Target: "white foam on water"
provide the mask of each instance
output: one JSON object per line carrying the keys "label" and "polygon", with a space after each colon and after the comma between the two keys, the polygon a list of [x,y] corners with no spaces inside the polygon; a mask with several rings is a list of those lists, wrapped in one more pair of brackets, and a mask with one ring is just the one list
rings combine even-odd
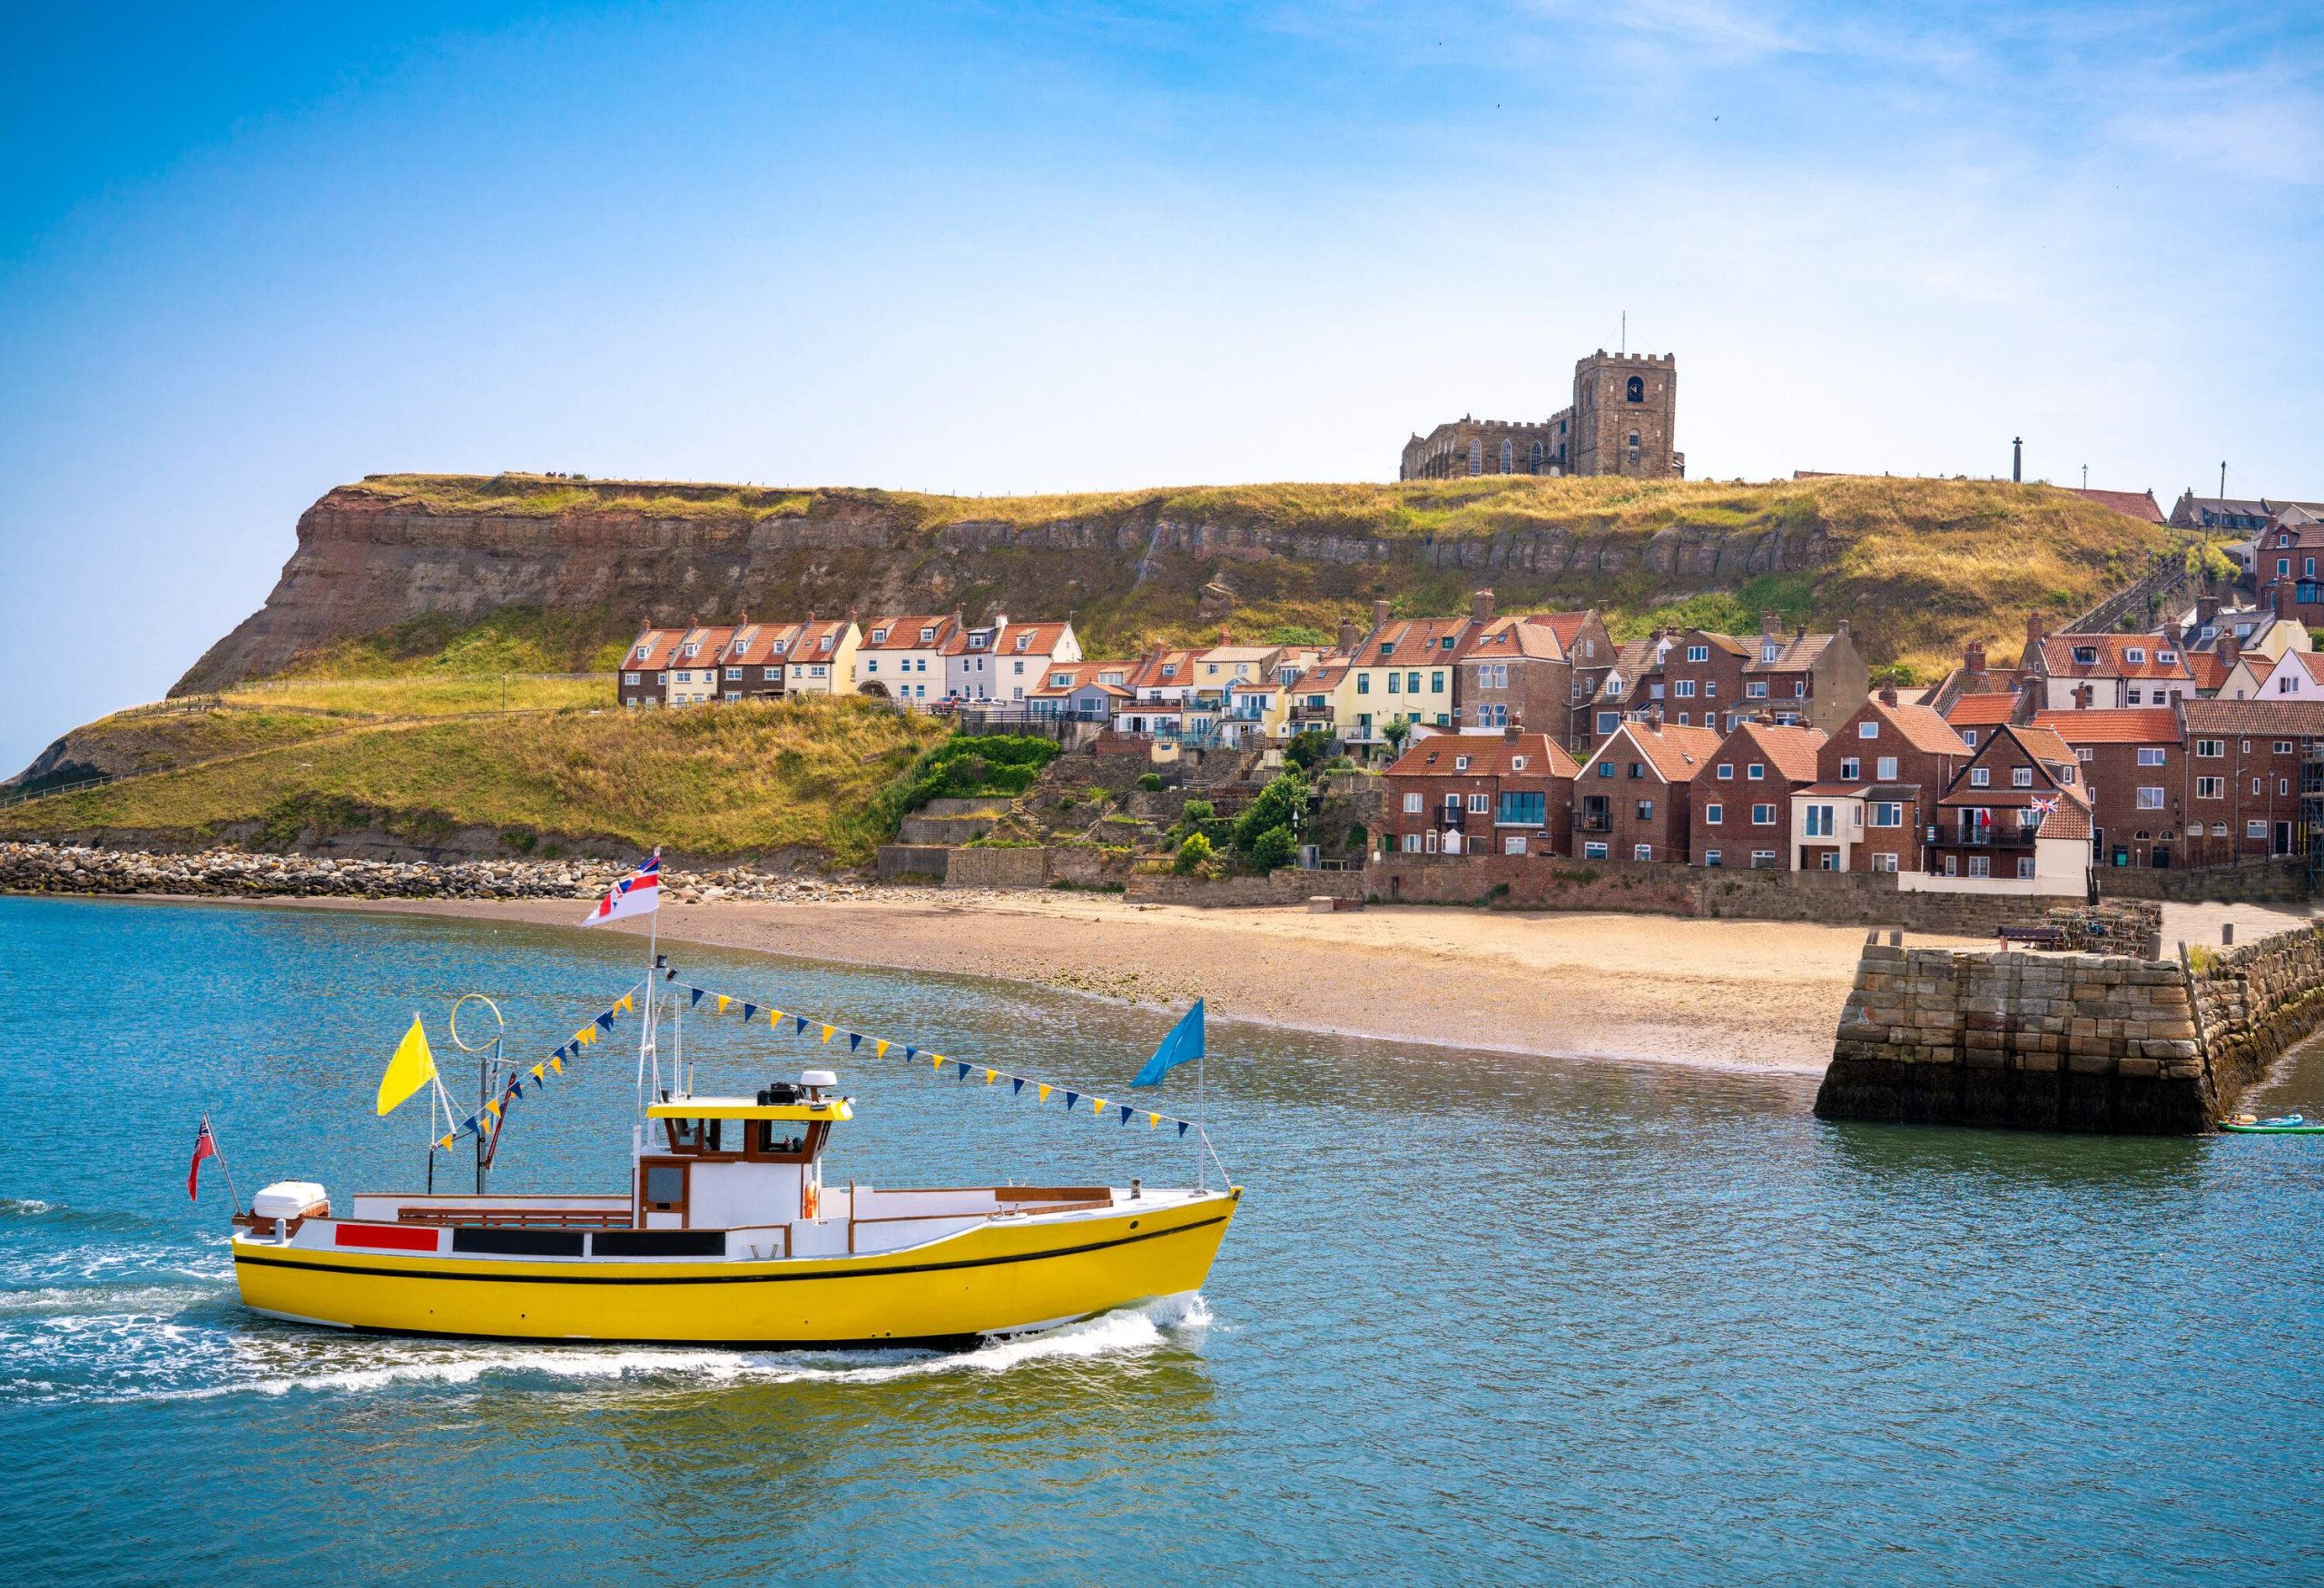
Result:
{"label": "white foam on water", "polygon": [[252,1394],[281,1396],[300,1391],[361,1395],[399,1388],[471,1386],[488,1376],[537,1377],[570,1384],[618,1381],[679,1390],[736,1383],[866,1385],[950,1373],[1009,1371],[1039,1363],[1082,1360],[1149,1352],[1168,1343],[1174,1335],[1198,1336],[1212,1317],[1199,1293],[1188,1293],[1044,1331],[998,1340],[961,1352],[940,1354],[909,1351],[763,1352],[687,1347],[480,1345],[395,1340],[386,1336],[320,1336],[333,1359],[361,1356],[365,1364],[304,1372],[280,1358],[313,1344],[319,1336],[300,1336],[298,1346],[272,1340],[241,1353],[249,1378],[196,1387],[137,1389],[110,1398],[180,1400]]}
{"label": "white foam on water", "polygon": [[55,1211],[59,1205],[38,1198],[22,1198],[0,1196],[0,1217],[28,1217],[43,1215]]}

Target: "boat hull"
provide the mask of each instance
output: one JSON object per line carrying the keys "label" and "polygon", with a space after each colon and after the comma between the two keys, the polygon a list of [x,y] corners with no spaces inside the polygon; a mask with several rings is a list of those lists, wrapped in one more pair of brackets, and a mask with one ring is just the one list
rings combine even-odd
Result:
{"label": "boat hull", "polygon": [[786,1348],[950,1344],[1059,1323],[1201,1287],[1238,1204],[1239,1192],[1203,1196],[1161,1209],[1119,1207],[1103,1215],[996,1221],[919,1247],[875,1255],[778,1260],[489,1259],[310,1249],[238,1233],[231,1246],[241,1301],[255,1311],[303,1323],[379,1332],[544,1340],[722,1345]]}

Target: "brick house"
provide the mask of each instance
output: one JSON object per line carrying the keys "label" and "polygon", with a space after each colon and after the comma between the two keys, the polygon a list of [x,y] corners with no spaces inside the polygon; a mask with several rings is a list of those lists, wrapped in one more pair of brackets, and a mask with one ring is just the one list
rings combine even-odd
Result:
{"label": "brick house", "polygon": [[1818,747],[1816,783],[1794,794],[1794,869],[1865,872],[1919,872],[1925,869],[1925,844],[1937,817],[1938,804],[1973,752],[1945,719],[1925,705],[1903,704],[1893,687],[1884,687]]}
{"label": "brick house", "polygon": [[1819,752],[1827,735],[1813,727],[1776,724],[1765,716],[1740,724],[1717,748],[1709,774],[1697,777],[1689,801],[1689,861],[1698,866],[1791,870],[1794,793],[1817,781]]}
{"label": "brick house", "polygon": [[2324,739],[2324,701],[2253,699],[2188,702],[2180,708],[2187,745],[2183,864],[2201,866],[2306,852],[2308,839],[2299,806],[2303,745],[2312,739]]}
{"label": "brick house", "polygon": [[1762,632],[1753,643],[1741,681],[1742,703],[1721,706],[1728,731],[1735,730],[1744,713],[1765,707],[1778,725],[1809,725],[1827,734],[1848,719],[1864,702],[1868,689],[1868,672],[1854,645],[1848,621],[1842,618],[1832,634],[1810,634],[1803,626],[1791,635],[1784,635],[1775,613],[1764,614]]}
{"label": "brick house", "polygon": [[1961,695],[1942,715],[1968,747],[1974,749],[1998,726],[2029,719],[2032,715],[2022,697],[2015,694],[1982,693]]}
{"label": "brick house", "polygon": [[2185,863],[2178,834],[2185,820],[2187,765],[2179,712],[2172,706],[2041,712],[2031,725],[2054,732],[2073,751],[2081,764],[2083,791],[2093,809],[2094,862],[2103,867],[2166,867]]}
{"label": "brick house", "polygon": [[1659,635],[1622,643],[1616,651],[1612,666],[1603,671],[1580,715],[1587,735],[1586,748],[1593,754],[1616,732],[1623,719],[1631,715],[1644,716],[1649,675],[1655,674],[1663,641]]}
{"label": "brick house", "polygon": [[2085,885],[2093,824],[2077,755],[2053,730],[2026,725],[2003,725],[1974,752],[1939,803],[1935,838],[1928,846],[1930,872],[1943,876],[2026,883],[2042,892],[2081,892]]}
{"label": "brick house", "polygon": [[1581,769],[1568,752],[1547,735],[1511,729],[1497,735],[1437,735],[1414,743],[1383,774],[1386,809],[1381,833],[1382,852],[1561,855],[1571,840],[1575,779]]}
{"label": "brick house", "polygon": [[1720,745],[1720,735],[1709,728],[1638,719],[1624,720],[1577,775],[1573,850],[1575,859],[1684,862],[1691,836],[1690,795],[1696,775],[1709,765]]}
{"label": "brick house", "polygon": [[667,701],[669,663],[688,631],[684,629],[643,626],[623,660],[617,678],[617,699],[624,708],[659,708]]}
{"label": "brick house", "polygon": [[743,616],[721,656],[721,699],[778,698],[783,694],[788,657],[805,625],[799,623],[753,623]]}

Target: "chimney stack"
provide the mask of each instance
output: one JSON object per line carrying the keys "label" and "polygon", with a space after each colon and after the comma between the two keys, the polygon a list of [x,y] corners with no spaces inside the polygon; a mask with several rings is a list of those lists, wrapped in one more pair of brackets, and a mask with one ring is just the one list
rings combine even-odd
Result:
{"label": "chimney stack", "polygon": [[1390,602],[1384,598],[1376,598],[1373,604],[1373,624],[1374,630],[1384,627],[1390,619]]}
{"label": "chimney stack", "polygon": [[1973,675],[1983,674],[1986,669],[1984,643],[1981,641],[1970,641],[1964,647],[1964,666],[1965,671]]}
{"label": "chimney stack", "polygon": [[2240,659],[2240,641],[2230,627],[2222,629],[2218,637],[2217,653],[2225,670],[2232,670]]}
{"label": "chimney stack", "polygon": [[2175,651],[2183,649],[2183,631],[2179,622],[2174,618],[2166,621],[2162,627],[2160,636],[2167,647]]}
{"label": "chimney stack", "polygon": [[1505,743],[1512,745],[1517,743],[1522,732],[1522,721],[1521,713],[1512,712],[1504,728],[1503,738]]}
{"label": "chimney stack", "polygon": [[2217,617],[2220,603],[2216,595],[2206,594],[2198,597],[2196,608],[2196,619],[2199,627],[2212,624]]}
{"label": "chimney stack", "polygon": [[1353,619],[1343,618],[1338,625],[1337,647],[1342,653],[1353,656],[1358,648],[1361,639]]}
{"label": "chimney stack", "polygon": [[2290,578],[2279,578],[2273,585],[2273,611],[2278,617],[2289,620],[2295,616],[2295,588]]}
{"label": "chimney stack", "polygon": [[1892,683],[1881,686],[1878,692],[1878,700],[1886,705],[1894,706],[1899,704],[1898,691]]}
{"label": "chimney stack", "polygon": [[1763,611],[1762,623],[1762,635],[1772,637],[1780,632],[1781,626],[1778,613],[1772,610]]}
{"label": "chimney stack", "polygon": [[2075,703],[2078,709],[2086,710],[2093,709],[2094,705],[2094,686],[2085,681],[2075,688]]}
{"label": "chimney stack", "polygon": [[1845,638],[1851,636],[1851,626],[1849,618],[1843,617],[1837,620],[1836,630],[1837,636]]}
{"label": "chimney stack", "polygon": [[2038,613],[2028,613],[2025,624],[2025,652],[2019,664],[2021,667],[2030,667],[2039,652],[2045,632],[2043,621]]}
{"label": "chimney stack", "polygon": [[1495,593],[1491,587],[1473,590],[1472,599],[1472,612],[1473,619],[1480,625],[1491,624],[1494,620],[1495,607]]}

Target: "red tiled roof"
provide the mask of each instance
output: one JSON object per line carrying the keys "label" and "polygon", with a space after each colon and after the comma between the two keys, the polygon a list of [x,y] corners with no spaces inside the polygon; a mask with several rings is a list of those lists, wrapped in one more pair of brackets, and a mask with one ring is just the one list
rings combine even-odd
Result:
{"label": "red tiled roof", "polygon": [[1920,752],[1967,756],[1972,749],[1945,719],[1929,706],[1886,703],[1875,695],[1866,705],[1897,729],[1907,744]]}
{"label": "red tiled roof", "polygon": [[1572,654],[1582,629],[1595,614],[1590,610],[1533,615],[1531,620],[1550,628],[1561,646],[1569,656]]}
{"label": "red tiled roof", "polygon": [[1634,746],[1667,783],[1688,782],[1717,755],[1721,735],[1709,728],[1630,720],[1624,722],[1594,759],[1606,757],[1626,741]]}
{"label": "red tiled roof", "polygon": [[1966,726],[1988,726],[2009,723],[2018,706],[2018,697],[2014,694],[1980,693],[1962,695],[1944,715],[1945,721],[1956,729]]}
{"label": "red tiled roof", "polygon": [[[1385,772],[1388,776],[1544,776],[1571,778],[1579,774],[1580,766],[1567,752],[1544,734],[1520,734],[1513,742],[1502,735],[1434,735],[1413,743]],[[1521,773],[1512,763],[1521,756],[1527,764]],[[1462,756],[1469,762],[1465,771],[1457,766]]]}
{"label": "red tiled roof", "polygon": [[1739,724],[1720,746],[1715,759],[1722,761],[1741,760],[1752,746],[1788,784],[1813,784],[1817,776],[1818,752],[1827,737],[1814,727],[1744,722]]}
{"label": "red tiled roof", "polygon": [[[1158,646],[1138,661],[1126,682],[1133,688],[1150,687],[1192,687],[1195,678],[1195,651]],[[1165,666],[1173,669],[1165,676]]]}
{"label": "red tiled roof", "polygon": [[[2181,655],[2157,637],[2141,635],[2063,634],[2044,636],[2039,651],[2048,676],[2055,677],[2190,678],[2182,660],[2165,664],[2155,659],[2165,650]],[[2085,663],[2073,659],[2076,649],[2088,649],[2095,652],[2094,660]],[[2132,662],[2127,653],[2134,649],[2142,652],[2142,660]]]}
{"label": "red tiled roof", "polygon": [[[732,627],[723,626],[693,627],[685,631],[680,643],[667,665],[683,668],[717,666],[734,632]],[[692,654],[687,654],[688,646],[694,646]]]}
{"label": "red tiled roof", "polygon": [[828,661],[838,653],[846,632],[852,626],[850,619],[822,620],[803,624],[796,637],[791,643],[792,648],[785,660],[793,663]]}
{"label": "red tiled roof", "polygon": [[[949,642],[955,626],[950,615],[891,615],[876,617],[864,624],[860,650],[877,652],[906,650],[940,649]],[[931,630],[931,636],[924,641],[921,636],[922,629]],[[875,640],[875,634],[885,637]]]}
{"label": "red tiled roof", "polygon": [[2191,700],[2181,703],[2189,735],[2250,735],[2272,736],[2324,735],[2324,700]]}
{"label": "red tiled roof", "polygon": [[2151,491],[2134,492],[2083,488],[2060,488],[2086,499],[2142,521],[2158,525],[2167,523],[2167,516],[2160,509]]}
{"label": "red tiled roof", "polygon": [[2225,659],[2214,648],[2188,653],[2186,659],[2191,677],[2198,690],[2211,693],[2219,691],[2234,670],[2235,664]]}
{"label": "red tiled roof", "polygon": [[[1455,658],[1472,620],[1465,616],[1453,618],[1393,619],[1375,629],[1362,641],[1352,661],[1352,666],[1389,667],[1446,663]],[[1448,638],[1454,642],[1450,647],[1442,643]]]}
{"label": "red tiled roof", "polygon": [[1534,617],[1511,616],[1497,619],[1475,631],[1460,652],[1460,659],[1489,661],[1513,658],[1565,660],[1569,652],[1549,624]]}
{"label": "red tiled roof", "polygon": [[1070,626],[1067,621],[1036,621],[1012,626],[1003,630],[993,654],[1009,656],[1052,656]]}
{"label": "red tiled roof", "polygon": [[623,665],[629,669],[648,669],[667,667],[668,659],[689,631],[682,628],[648,628],[641,631],[634,641]]}
{"label": "red tiled roof", "polygon": [[[738,626],[724,651],[723,660],[729,665],[756,665],[788,660],[798,632],[803,626],[794,622],[750,623]],[[773,647],[780,641],[784,648],[779,653]]]}
{"label": "red tiled roof", "polygon": [[2037,713],[2031,726],[2052,731],[2068,745],[2111,744],[2177,744],[2181,735],[2177,713],[2169,707],[2131,707],[2085,710],[2047,710]]}
{"label": "red tiled roof", "polygon": [[[1837,634],[1811,634],[1805,635],[1761,636],[1751,651],[1752,660],[1746,669],[1747,673],[1803,671],[1811,667],[1817,657],[1837,640]],[[1770,637],[1777,646],[1777,654],[1773,660],[1759,660]]]}

